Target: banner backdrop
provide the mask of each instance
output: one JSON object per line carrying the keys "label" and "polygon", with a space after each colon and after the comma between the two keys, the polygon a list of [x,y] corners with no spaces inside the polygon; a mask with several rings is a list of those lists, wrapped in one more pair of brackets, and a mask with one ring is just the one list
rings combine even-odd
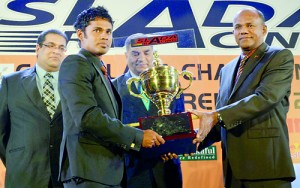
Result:
{"label": "banner backdrop", "polygon": [[[159,45],[155,47],[164,63],[175,67],[180,72],[184,70],[192,72],[193,76],[193,82],[191,88],[184,93],[186,109],[194,109],[211,111],[215,109],[215,102],[219,85],[219,71],[228,62],[241,53],[235,42],[232,33],[232,20],[235,13],[243,7],[254,7],[260,10],[265,14],[268,31],[266,42],[270,45],[288,48],[293,52],[295,60],[295,67],[290,100],[290,110],[287,118],[290,140],[290,149],[297,175],[300,176],[300,48],[299,44],[300,24],[300,2],[294,0],[287,3],[283,1],[269,1],[265,0],[249,1],[242,0],[238,1],[212,0],[203,1],[193,0],[112,0],[70,0],[66,1],[60,0],[1,0],[0,5],[0,76],[35,65],[35,42],[39,33],[45,29],[56,28],[65,31],[69,38],[67,54],[73,54],[79,50],[75,32],[72,26],[79,12],[91,6],[102,5],[108,9],[114,20],[114,41],[111,50],[103,58],[108,68],[111,77],[115,77],[127,71],[125,60],[123,44],[126,37],[137,32],[146,33],[169,32],[179,33],[180,38],[178,43]],[[198,184],[202,187],[221,188],[223,186],[220,142],[193,157],[180,157],[183,173],[184,187],[191,188]],[[5,169],[2,165],[0,173],[2,188],[5,174]],[[300,187],[300,183],[298,179],[293,183],[293,187]],[[187,36],[194,40],[182,40]],[[183,86],[187,81],[183,78],[181,81]],[[199,125],[196,120],[193,125]]]}

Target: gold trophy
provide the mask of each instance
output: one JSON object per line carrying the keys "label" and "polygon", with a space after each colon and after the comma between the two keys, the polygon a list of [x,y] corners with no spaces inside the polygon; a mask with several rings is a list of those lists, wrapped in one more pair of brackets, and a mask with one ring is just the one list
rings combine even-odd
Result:
{"label": "gold trophy", "polygon": [[[152,101],[156,105],[158,109],[158,116],[144,117],[139,118],[139,123],[131,124],[131,126],[138,126],[142,129],[150,129],[155,131],[159,134],[163,136],[165,140],[173,140],[179,138],[195,138],[196,134],[194,130],[193,130],[191,114],[189,113],[185,113],[171,114],[170,105],[174,98],[179,98],[183,91],[187,89],[191,86],[192,80],[192,74],[187,71],[182,71],[180,74],[174,67],[161,64],[158,54],[154,51],[154,67],[148,69],[141,73],[138,78],[130,78],[127,82],[128,89],[131,95],[138,97],[142,99],[146,97]],[[139,93],[135,93],[131,90],[132,82],[140,82],[142,86],[142,91]],[[179,76],[185,76],[189,79],[189,83],[187,87],[182,88],[179,82]]]}
{"label": "gold trophy", "polygon": [[[188,89],[191,85],[192,81],[192,74],[187,71],[182,71],[180,74],[174,67],[170,66],[162,65],[160,61],[159,57],[156,51],[154,53],[154,67],[150,68],[139,75],[140,78],[132,78],[127,81],[128,90],[132,96],[138,97],[142,99],[146,97],[152,101],[156,105],[158,109],[158,114],[159,116],[171,114],[170,105],[174,98],[175,97],[178,99],[184,90]],[[140,82],[142,85],[142,91],[138,94],[134,93],[131,89],[132,82]],[[187,76],[189,79],[189,84],[186,88],[181,88],[179,81],[179,76]]]}

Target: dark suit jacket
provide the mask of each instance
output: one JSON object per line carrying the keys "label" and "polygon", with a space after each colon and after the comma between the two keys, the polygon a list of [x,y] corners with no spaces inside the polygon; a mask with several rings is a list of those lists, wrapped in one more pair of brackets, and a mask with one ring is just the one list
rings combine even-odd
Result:
{"label": "dark suit jacket", "polygon": [[62,136],[62,117],[60,103],[57,108],[53,119],[51,120],[37,87],[35,67],[20,71],[7,76],[3,76],[0,92],[0,143],[0,153],[1,159],[6,167],[5,187],[47,187],[51,176],[54,186],[62,187],[62,184],[57,182],[58,176],[59,149]]}
{"label": "dark suit jacket", "polygon": [[[100,69],[101,63],[98,58],[86,50],[82,49],[79,54],[66,57],[61,66],[59,78],[59,90],[61,98],[64,126],[64,133],[61,148],[60,173],[60,177],[63,181],[68,180],[74,177],[78,177],[109,185],[119,185],[123,175],[123,168],[124,166],[123,151],[131,149],[139,150],[142,140],[143,135],[142,131],[122,124],[120,120],[122,115],[122,109],[121,100],[117,92],[112,85],[109,84]],[[136,143],[134,147],[131,147],[132,143]]]}
{"label": "dark suit jacket", "polygon": [[[158,187],[161,188],[166,187],[170,187],[174,188],[183,186],[182,185],[181,168],[179,159],[171,160],[165,163],[160,158],[154,159],[145,159],[140,156],[137,152],[130,152],[126,157],[126,163],[127,183],[128,187],[137,188],[141,187],[146,188]],[[151,101],[149,111],[147,111],[141,99],[135,97],[131,95],[128,90],[126,82],[131,76],[130,72],[128,72],[112,81],[114,85],[118,90],[119,94],[120,94],[122,99],[123,109],[123,124],[138,122],[138,118],[142,117],[151,116],[157,116],[157,108]],[[184,104],[183,95],[181,95],[181,98],[176,100],[172,102],[170,108],[173,114],[174,113],[184,112]],[[133,86],[133,92],[138,93],[137,89]]]}
{"label": "dark suit jacket", "polygon": [[217,131],[220,127],[215,127],[201,145],[200,149],[213,142],[222,139],[224,155],[229,162],[234,176],[239,179],[247,179],[252,180],[265,179],[286,178],[293,180],[295,176],[289,148],[289,144],[288,131],[286,121],[286,117],[289,107],[289,97],[291,90],[291,83],[293,76],[293,72],[294,62],[292,53],[289,50],[270,47],[264,42],[249,59],[236,85],[233,84],[238,64],[239,58],[235,59],[224,67],[221,72],[220,85],[219,93],[217,103],[217,108],[223,119],[226,125],[226,130],[221,127],[221,136]]}

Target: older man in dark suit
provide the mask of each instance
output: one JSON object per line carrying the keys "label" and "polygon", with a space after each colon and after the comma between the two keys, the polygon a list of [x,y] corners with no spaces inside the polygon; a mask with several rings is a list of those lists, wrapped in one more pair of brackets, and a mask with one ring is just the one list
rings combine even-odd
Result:
{"label": "older man in dark suit", "polygon": [[49,29],[41,33],[38,38],[36,48],[37,63],[34,67],[5,76],[3,76],[0,91],[0,153],[1,159],[6,168],[5,183],[5,187],[15,188],[24,187],[32,188],[33,187],[49,188],[54,187],[63,187],[62,183],[58,182],[59,156],[59,151],[62,135],[62,116],[59,96],[57,87],[58,77],[58,71],[65,54],[67,39],[66,35],[58,30]]}
{"label": "older man in dark suit", "polygon": [[165,142],[156,132],[149,130],[142,131],[129,126],[123,125],[121,121],[122,113],[122,106],[120,97],[114,87],[111,83],[106,71],[103,61],[101,59],[102,55],[106,54],[110,48],[112,41],[113,20],[105,8],[98,6],[83,11],[78,17],[74,25],[82,48],[78,54],[68,56],[63,62],[61,68],[59,78],[59,89],[61,98],[64,124],[64,133],[61,148],[60,179],[64,182],[64,186],[73,188],[76,187],[96,188],[105,187],[120,187],[121,180],[123,176],[124,168],[124,151],[133,150],[138,150],[142,147],[151,147]]}
{"label": "older man in dark suit", "polygon": [[[137,122],[140,117],[157,116],[157,107],[151,102],[130,95],[126,82],[129,78],[136,77],[141,73],[149,68],[153,67],[153,46],[131,47],[131,40],[134,39],[147,37],[147,35],[140,33],[129,35],[125,42],[126,54],[126,59],[129,70],[124,74],[116,78],[113,83],[121,96],[123,105],[124,106],[123,113],[124,117],[122,122],[126,124]],[[157,187],[162,188],[167,187],[174,188],[178,188],[182,187],[182,180],[180,163],[180,159],[172,159],[165,162],[160,158],[145,159],[138,153],[133,151],[126,155],[126,180],[128,188],[153,188]],[[172,113],[184,112],[184,105],[183,94],[181,98],[173,101],[170,107]],[[132,89],[135,93],[139,93],[139,87],[137,83],[136,87],[132,87]]]}
{"label": "older man in dark suit", "polygon": [[222,140],[223,152],[224,159],[223,163],[226,180],[225,187],[270,187],[287,188],[291,187],[291,181],[295,180],[295,175],[289,149],[289,139],[286,118],[289,107],[289,97],[291,90],[291,83],[293,76],[294,59],[292,53],[286,49],[270,47],[264,41],[264,37],[267,32],[267,27],[262,13],[255,9],[243,9],[236,14],[233,23],[235,40],[242,50],[242,55],[229,63],[221,70],[219,96],[218,94],[216,111],[207,113],[196,111],[192,111],[201,118],[198,138],[194,141],[201,141],[199,148],[200,150],[214,142]]}

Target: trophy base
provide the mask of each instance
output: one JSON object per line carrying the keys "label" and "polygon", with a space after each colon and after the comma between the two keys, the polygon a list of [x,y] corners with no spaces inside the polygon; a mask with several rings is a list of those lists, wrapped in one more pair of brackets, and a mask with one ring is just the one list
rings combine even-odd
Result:
{"label": "trophy base", "polygon": [[187,112],[185,113],[181,113],[168,115],[160,116],[152,116],[139,118],[139,128],[143,130],[150,129],[156,132],[162,136],[166,140],[172,140],[180,138],[195,138],[196,134],[193,128],[191,113]]}
{"label": "trophy base", "polygon": [[194,131],[192,122],[191,113],[187,112],[188,113],[182,113],[160,116],[153,116],[140,118],[139,121],[140,125],[139,128],[143,130],[150,129],[156,132],[162,136],[166,140],[165,144],[161,145],[158,147],[147,149],[149,148],[141,148],[141,156],[148,158],[159,157],[162,155],[170,153],[174,153],[178,155],[183,154],[196,153],[196,144],[193,144],[192,141],[196,136],[196,132]]}

